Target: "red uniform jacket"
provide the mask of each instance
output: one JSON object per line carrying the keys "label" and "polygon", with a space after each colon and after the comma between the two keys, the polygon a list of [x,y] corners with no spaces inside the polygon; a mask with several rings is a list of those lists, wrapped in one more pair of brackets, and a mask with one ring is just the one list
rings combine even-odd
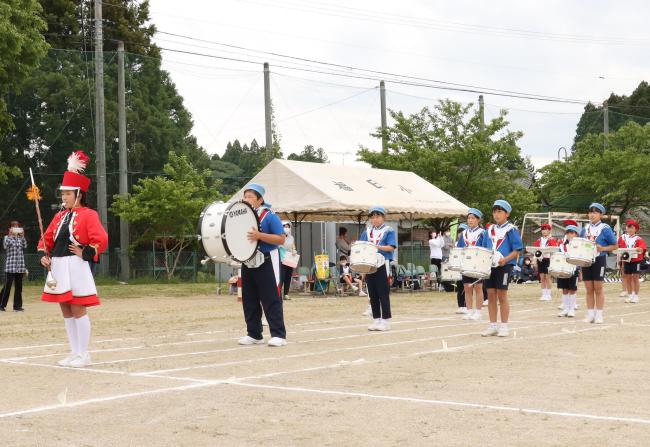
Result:
{"label": "red uniform jacket", "polygon": [[[76,244],[83,246],[89,245],[95,248],[95,254],[94,261],[98,263],[100,254],[105,251],[108,245],[108,237],[107,233],[102,225],[97,212],[89,208],[82,207],[72,209],[73,215],[70,221],[69,228],[70,233]],[[58,234],[64,218],[69,211],[68,209],[57,213],[52,220],[44,234],[44,238],[48,253],[52,251],[56,237]],[[38,250],[43,251],[43,241],[39,240]]]}
{"label": "red uniform jacket", "polygon": [[639,236],[635,235],[635,239],[633,244],[629,247],[626,240],[627,236],[623,236],[619,237],[618,242],[618,246],[621,248],[642,248],[643,252],[636,257],[631,259],[631,262],[637,262],[643,260],[643,256],[647,248],[645,243],[643,239]]}
{"label": "red uniform jacket", "polygon": [[[545,247],[555,247],[559,246],[558,241],[555,239],[549,236],[547,239]],[[535,242],[534,240],[533,246],[537,247],[541,247],[541,238],[538,238]],[[550,254],[546,254],[542,257],[545,258],[550,258]]]}

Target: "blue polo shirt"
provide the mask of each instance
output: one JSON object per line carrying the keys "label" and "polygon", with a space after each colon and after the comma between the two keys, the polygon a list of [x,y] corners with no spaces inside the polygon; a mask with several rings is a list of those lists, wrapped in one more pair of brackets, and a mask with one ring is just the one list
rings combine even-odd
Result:
{"label": "blue polo shirt", "polygon": [[[497,249],[504,257],[510,255],[514,251],[519,251],[523,249],[523,245],[522,240],[518,231],[516,227],[514,227],[506,233],[503,241]],[[506,264],[516,265],[516,259],[512,259]]]}
{"label": "blue polo shirt", "polygon": [[[480,231],[481,233],[476,242],[475,246],[490,249],[492,249],[492,242],[485,229],[477,227],[474,231]],[[467,245],[463,236],[464,232],[462,232],[460,238],[457,242],[457,247],[462,248],[466,247]]]}
{"label": "blue polo shirt", "polygon": [[[262,221],[260,227],[261,232],[269,234],[284,235],[284,229],[281,221],[279,217],[269,210]],[[259,248],[262,253],[269,253],[274,250],[278,248],[278,245],[271,244],[261,241],[260,242]],[[259,215],[263,212],[260,208]]]}
{"label": "blue polo shirt", "polygon": [[[596,244],[602,246],[614,245],[618,245],[618,241],[616,236],[612,229],[609,225],[605,225],[595,241]],[[587,229],[586,227],[581,230],[580,237],[585,239],[587,236]],[[597,257],[605,256],[608,254],[605,252],[598,252]]]}
{"label": "blue polo shirt", "polygon": [[[387,246],[391,246],[397,249],[397,241],[396,232],[389,226],[383,235],[378,245]],[[390,252],[379,250],[377,251],[384,256],[386,260],[394,260],[394,251]],[[368,241],[367,229],[362,231],[359,238],[360,241]]]}

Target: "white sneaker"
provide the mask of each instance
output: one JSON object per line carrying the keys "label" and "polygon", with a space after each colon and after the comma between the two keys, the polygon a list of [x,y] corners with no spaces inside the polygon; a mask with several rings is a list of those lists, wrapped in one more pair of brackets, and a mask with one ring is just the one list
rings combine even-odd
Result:
{"label": "white sneaker", "polygon": [[467,314],[467,312],[468,312],[466,307],[459,307],[455,313],[458,314]]}
{"label": "white sneaker", "polygon": [[285,346],[287,344],[286,339],[278,337],[271,337],[268,342],[268,346],[275,347]]}
{"label": "white sneaker", "polygon": [[631,303],[635,304],[639,302],[638,296],[636,295],[635,295],[631,298],[630,299],[630,303]]}
{"label": "white sneaker", "polygon": [[260,344],[264,344],[264,342],[263,338],[258,340],[247,335],[243,337],[242,337],[238,340],[238,344],[241,345],[249,345]]}
{"label": "white sneaker", "polygon": [[539,299],[539,301],[547,301],[547,297],[545,296],[541,296]]}
{"label": "white sneaker", "polygon": [[580,305],[576,303],[574,307],[574,310],[578,310],[579,306]]}
{"label": "white sneaker", "polygon": [[619,297],[626,297],[628,295],[626,291],[622,291],[621,293],[620,291]]}
{"label": "white sneaker", "polygon": [[82,368],[90,365],[91,363],[91,359],[90,355],[87,351],[85,354],[79,354],[77,355],[69,362],[69,366],[75,368]]}
{"label": "white sneaker", "polygon": [[630,303],[632,302],[630,297],[628,296],[627,296],[624,301],[624,303]]}
{"label": "white sneaker", "polygon": [[593,323],[595,319],[595,316],[591,316],[587,315],[582,321],[585,323]]}
{"label": "white sneaker", "polygon": [[370,305],[369,305],[365,311],[363,312],[363,316],[372,316],[372,309]]}
{"label": "white sneaker", "polygon": [[380,320],[376,330],[379,331],[389,331],[390,329],[390,325],[388,321],[389,320],[381,319]]}
{"label": "white sneaker", "polygon": [[565,315],[569,318],[574,318],[575,316],[575,310],[573,309],[571,309],[567,311],[567,315]]}
{"label": "white sneaker", "polygon": [[496,327],[489,327],[481,333],[481,336],[485,337],[497,335],[499,331],[498,331]]}
{"label": "white sneaker", "polygon": [[469,311],[467,312],[463,315],[462,320],[469,320],[471,319],[473,314]]}
{"label": "white sneaker", "polygon": [[509,335],[509,330],[506,326],[506,328],[501,327],[498,329],[497,336],[500,337],[508,337]]}
{"label": "white sneaker", "polygon": [[361,297],[365,297],[368,295],[364,292],[362,291],[364,290],[360,290],[359,292],[359,296]]}
{"label": "white sneaker", "polygon": [[353,285],[352,287],[351,285],[351,287],[353,291],[354,292],[358,292],[359,290],[359,288],[358,287]]}
{"label": "white sneaker", "polygon": [[480,321],[482,317],[481,313],[479,312],[473,312],[475,313],[471,314],[470,319],[476,321]]}
{"label": "white sneaker", "polygon": [[567,317],[569,312],[568,310],[564,309],[560,312],[559,312],[557,316],[560,317]]}
{"label": "white sneaker", "polygon": [[378,329],[380,325],[381,321],[381,319],[374,319],[373,322],[368,328],[369,331],[377,331],[380,329]]}
{"label": "white sneaker", "polygon": [[602,316],[596,316],[593,322],[596,324],[603,324],[604,322],[604,320]]}
{"label": "white sneaker", "polygon": [[77,357],[77,354],[76,353],[72,353],[63,359],[58,361],[57,364],[60,366],[65,367],[69,367],[71,362]]}
{"label": "white sneaker", "polygon": [[487,306],[488,304],[488,300],[484,300],[482,304],[483,306]]}

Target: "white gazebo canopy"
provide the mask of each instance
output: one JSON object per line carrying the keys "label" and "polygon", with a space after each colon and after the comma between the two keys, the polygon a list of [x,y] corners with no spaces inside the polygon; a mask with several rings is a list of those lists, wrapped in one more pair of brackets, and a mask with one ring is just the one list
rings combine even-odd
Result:
{"label": "white gazebo canopy", "polygon": [[[273,211],[284,218],[300,221],[340,221],[344,220],[359,221],[366,215],[368,208],[374,205],[384,206],[387,211],[387,220],[394,220],[451,217],[466,215],[469,207],[412,172],[275,159],[260,171],[249,183],[257,183],[263,185],[266,190],[265,201],[272,204]],[[241,200],[246,185],[229,200]]]}

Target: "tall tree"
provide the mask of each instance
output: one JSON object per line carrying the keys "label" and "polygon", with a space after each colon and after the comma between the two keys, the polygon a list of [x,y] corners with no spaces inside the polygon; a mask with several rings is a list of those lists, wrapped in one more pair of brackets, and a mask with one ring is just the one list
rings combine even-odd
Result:
{"label": "tall tree", "polygon": [[312,162],[321,163],[327,163],[328,159],[327,155],[322,147],[315,149],[313,145],[306,145],[300,154],[291,153],[287,159],[291,160]]}
{"label": "tall tree", "polygon": [[[400,112],[388,111],[395,123],[386,130],[388,140],[387,151],[374,152],[367,148],[361,148],[358,153],[359,159],[379,168],[412,171],[467,205],[481,209],[486,215],[490,215],[492,202],[498,198],[507,199],[513,206],[513,219],[518,220],[525,213],[536,209],[536,198],[530,187],[532,176],[530,162],[523,158],[517,142],[523,133],[509,130],[505,110],[482,128],[478,110],[471,104],[464,106],[458,102],[443,100],[431,109],[426,107],[414,114],[407,116]],[[373,136],[381,138],[381,128]],[[439,227],[445,227],[447,223],[439,223]]]}

